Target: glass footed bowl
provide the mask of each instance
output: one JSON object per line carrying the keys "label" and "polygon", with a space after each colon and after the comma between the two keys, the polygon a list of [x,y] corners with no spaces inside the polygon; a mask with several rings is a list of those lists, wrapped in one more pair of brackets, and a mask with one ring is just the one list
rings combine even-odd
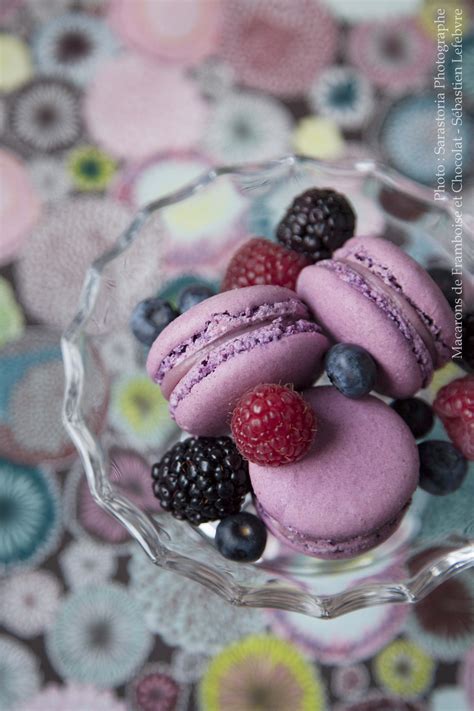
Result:
{"label": "glass footed bowl", "polygon": [[[328,619],[363,608],[387,603],[412,604],[425,597],[444,581],[474,564],[474,525],[471,512],[474,499],[474,475],[468,475],[460,491],[445,497],[435,497],[418,490],[398,531],[385,543],[358,558],[342,561],[324,561],[293,553],[270,536],[263,559],[254,564],[237,564],[222,558],[213,545],[215,524],[206,524],[197,529],[158,511],[146,479],[146,495],[139,497],[134,489],[133,473],[137,458],[147,467],[159,458],[171,443],[184,436],[168,418],[164,402],[149,434],[143,435],[151,405],[140,390],[146,380],[144,351],[135,344],[127,328],[127,318],[137,300],[158,292],[173,300],[180,287],[196,276],[216,283],[236,243],[250,233],[270,236],[292,197],[312,185],[335,188],[346,193],[358,212],[358,233],[376,233],[396,242],[425,266],[450,266],[454,257],[452,240],[454,207],[450,200],[433,203],[432,192],[367,159],[331,164],[299,156],[290,156],[264,163],[212,168],[176,190],[164,195],[162,182],[148,174],[146,190],[133,180],[125,186],[138,209],[129,227],[117,239],[116,243],[88,268],[75,316],[61,338],[66,381],[63,420],[80,456],[75,485],[76,494],[83,472],[95,503],[120,522],[118,539],[141,546],[152,563],[198,582],[236,606],[275,608]],[[111,403],[105,429],[99,434],[87,428],[80,405],[92,379],[89,371],[92,361],[84,358],[86,342],[102,352],[111,378]],[[119,385],[129,373],[140,380],[130,417],[137,425],[133,438],[117,417],[117,401],[123,394]],[[432,385],[420,394],[430,402],[441,385],[465,374],[454,361],[436,373]],[[474,219],[464,216],[464,244],[472,238]],[[447,438],[440,422],[428,437]],[[77,521],[77,502],[75,497],[67,517]],[[158,196],[139,208],[147,193]],[[131,279],[134,289],[122,289]],[[469,254],[464,254],[466,272]]]}

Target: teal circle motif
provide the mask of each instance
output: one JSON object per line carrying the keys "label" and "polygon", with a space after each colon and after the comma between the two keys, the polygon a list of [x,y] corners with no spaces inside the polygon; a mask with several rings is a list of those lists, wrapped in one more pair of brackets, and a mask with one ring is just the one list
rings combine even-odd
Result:
{"label": "teal circle motif", "polygon": [[58,497],[54,479],[42,469],[18,465],[4,459],[0,459],[0,570],[9,570],[15,567],[36,564],[50,553],[56,540],[60,525],[60,514]]}

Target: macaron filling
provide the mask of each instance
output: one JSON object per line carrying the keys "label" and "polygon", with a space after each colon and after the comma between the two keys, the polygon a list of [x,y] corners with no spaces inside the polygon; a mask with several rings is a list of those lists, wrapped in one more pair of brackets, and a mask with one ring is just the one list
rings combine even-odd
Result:
{"label": "macaron filling", "polygon": [[365,297],[373,302],[395,323],[407,342],[416,359],[422,378],[423,387],[429,384],[434,368],[434,358],[435,354],[432,344],[432,339],[426,328],[410,305],[383,290],[382,286],[369,274],[363,272],[363,267],[358,267],[344,260],[325,260],[318,263],[318,267],[331,271]]}
{"label": "macaron filling", "polygon": [[445,362],[446,358],[449,358],[451,353],[450,347],[442,337],[441,329],[436,325],[431,317],[424,311],[408,296],[391,270],[386,266],[376,261],[362,248],[359,246],[356,248],[342,248],[339,253],[343,261],[354,260],[360,265],[379,279],[393,291],[401,295],[417,314],[432,337],[437,354],[441,362]]}
{"label": "macaron filling", "polygon": [[365,280],[372,289],[382,293],[388,300],[392,301],[407,322],[413,327],[416,332],[422,339],[426,348],[430,353],[433,362],[435,362],[437,355],[432,336],[425,324],[411,304],[405,299],[404,295],[397,290],[387,289],[380,283],[380,279],[374,275],[364,267],[344,259],[338,259],[339,263],[346,264],[349,269],[359,274],[361,278]]}
{"label": "macaron filling", "polygon": [[353,557],[373,548],[388,539],[395,531],[399,525],[411,501],[411,498],[396,515],[376,529],[366,533],[349,536],[343,539],[320,538],[313,535],[309,535],[299,531],[293,527],[283,525],[268,513],[256,499],[255,504],[258,514],[269,530],[273,532],[279,539],[284,541],[291,547],[314,557],[335,559]]}
{"label": "macaron filling", "polygon": [[154,372],[150,373],[153,380],[159,384],[165,397],[169,398],[171,393],[178,383],[194,366],[198,361],[206,358],[211,350],[219,347],[232,338],[245,335],[253,330],[272,323],[275,319],[280,318],[290,324],[299,319],[309,319],[309,313],[307,307],[297,299],[288,299],[281,302],[259,305],[234,314],[225,311],[211,315],[200,331],[196,332],[173,349],[163,358]]}
{"label": "macaron filling", "polygon": [[227,339],[219,345],[209,349],[202,358],[193,361],[191,368],[186,372],[172,392],[169,401],[169,408],[172,418],[179,403],[187,396],[194,386],[213,372],[222,364],[238,354],[250,351],[256,347],[271,343],[298,334],[320,334],[321,330],[317,324],[304,319],[293,321],[287,318],[278,317],[269,323],[259,324],[242,334]]}
{"label": "macaron filling", "polygon": [[287,317],[295,320],[301,318],[306,319],[310,316],[307,308],[299,299],[288,299],[284,301],[259,305],[234,314],[225,311],[212,314],[200,330],[181,342],[163,358],[153,373],[149,373],[153,380],[161,385],[167,373],[188,358],[224,336],[229,336],[251,326],[268,323],[279,317]]}

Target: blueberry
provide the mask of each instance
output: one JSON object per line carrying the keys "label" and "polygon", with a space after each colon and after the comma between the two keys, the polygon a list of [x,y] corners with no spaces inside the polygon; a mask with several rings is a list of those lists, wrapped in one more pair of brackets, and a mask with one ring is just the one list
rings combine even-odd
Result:
{"label": "blueberry", "polygon": [[359,398],[367,394],[373,389],[376,377],[376,365],[370,354],[364,349],[356,345],[339,343],[332,347],[327,354],[325,362],[326,372],[333,385],[345,396],[351,398]]}
{"label": "blueberry", "polygon": [[163,330],[166,326],[178,316],[178,312],[166,301],[158,297],[154,297],[139,302],[135,307],[131,315],[130,324],[131,329],[136,338],[142,343],[150,347],[156,338]]}
{"label": "blueberry", "polygon": [[215,540],[217,548],[222,555],[230,560],[242,562],[250,562],[258,560],[261,556],[265,548],[267,538],[267,534],[265,526],[259,518],[252,514],[244,512],[226,517],[222,520],[217,527]]}
{"label": "blueberry", "polygon": [[440,440],[427,440],[418,445],[420,460],[420,487],[431,494],[442,496],[456,491],[462,484],[467,472],[467,462],[459,450],[449,442]]}
{"label": "blueberry", "polygon": [[194,284],[184,289],[179,296],[178,307],[179,311],[182,313],[188,310],[197,304],[214,295],[215,292],[209,287],[203,284]]}
{"label": "blueberry", "polygon": [[432,429],[434,421],[433,411],[430,405],[420,398],[408,398],[392,401],[391,406],[407,424],[415,438],[418,439],[425,436]]}
{"label": "blueberry", "polygon": [[429,269],[428,268],[428,273],[443,293],[446,299],[452,308],[454,308],[456,297],[456,295],[453,290],[454,282],[454,278],[450,268],[434,267]]}

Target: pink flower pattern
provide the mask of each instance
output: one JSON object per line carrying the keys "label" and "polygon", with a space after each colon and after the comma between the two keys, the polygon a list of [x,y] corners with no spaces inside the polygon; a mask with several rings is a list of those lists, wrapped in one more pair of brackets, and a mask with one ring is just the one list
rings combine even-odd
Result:
{"label": "pink flower pattern", "polygon": [[23,706],[19,711],[55,711],[108,711],[126,711],[125,703],[117,698],[113,692],[106,690],[102,690],[90,685],[83,685],[75,683],[69,683],[63,686],[56,684],[49,684]]}
{"label": "pink flower pattern", "polygon": [[125,53],[103,64],[97,72],[86,97],[84,109],[88,128],[94,139],[104,148],[117,157],[132,159],[142,159],[155,152],[170,149],[184,149],[197,143],[203,130],[207,110],[195,87],[180,67],[156,63],[143,56]]}
{"label": "pink flower pattern", "polygon": [[40,199],[32,183],[26,168],[19,157],[8,151],[0,149],[0,192],[1,196],[0,205],[0,265],[9,262],[18,255],[31,229],[39,217],[41,209]]}
{"label": "pink flower pattern", "polygon": [[386,22],[369,22],[355,25],[350,33],[348,43],[348,56],[353,65],[359,68],[374,85],[391,93],[399,93],[423,86],[429,73],[433,71],[435,56],[435,44],[412,19],[408,18]]}
{"label": "pink flower pattern", "polygon": [[239,80],[245,85],[282,96],[298,96],[307,91],[321,69],[331,63],[336,53],[338,33],[337,26],[331,14],[315,0],[258,0],[240,0],[226,2],[221,47],[221,54],[233,67]]}
{"label": "pink flower pattern", "polygon": [[221,0],[195,0],[191,3],[168,0],[132,0],[110,0],[108,20],[125,44],[136,50],[161,59],[169,60],[188,65],[192,65],[210,55],[217,46],[221,21]]}
{"label": "pink flower pattern", "polygon": [[[98,507],[91,494],[84,478],[76,478],[80,470],[76,468],[70,473],[71,481],[69,487],[69,512],[74,519],[73,524],[73,530],[89,536],[97,540],[113,545],[121,544],[130,539],[126,530],[120,523],[105,511]],[[151,513],[157,513],[160,509],[159,505],[152,493],[150,472],[151,466],[140,455],[133,451],[112,447],[109,451],[109,477],[115,487],[139,507]]]}

